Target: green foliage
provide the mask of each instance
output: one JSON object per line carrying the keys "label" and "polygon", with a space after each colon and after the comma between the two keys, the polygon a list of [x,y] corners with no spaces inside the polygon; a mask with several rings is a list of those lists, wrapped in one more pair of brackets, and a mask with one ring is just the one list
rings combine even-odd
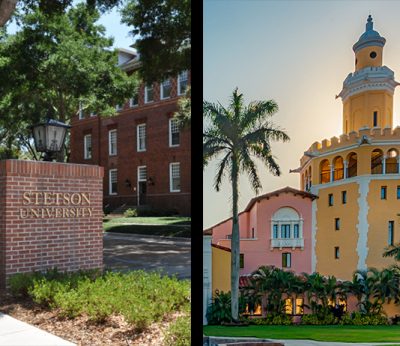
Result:
{"label": "green foliage", "polygon": [[138,216],[138,212],[137,209],[132,209],[131,208],[127,209],[124,213],[124,217],[136,217]]}
{"label": "green foliage", "polygon": [[231,307],[231,296],[230,292],[224,293],[226,292],[216,290],[215,295],[209,308],[207,312],[207,319],[209,324],[220,324],[226,322],[232,322]]}
{"label": "green foliage", "polygon": [[384,316],[377,314],[363,314],[359,312],[353,312],[351,315],[352,320],[352,324],[355,325],[361,326],[362,325],[388,325],[389,323],[388,319]]}
{"label": "green foliage", "polygon": [[154,0],[128,0],[122,11],[122,22],[133,28],[131,33],[136,39],[135,46],[140,54],[142,64],[140,73],[144,80],[149,83],[162,80],[171,76],[175,76],[181,71],[190,69],[191,63],[191,0],[168,0],[164,1]]}
{"label": "green foliage", "polygon": [[293,324],[291,316],[286,314],[270,314],[263,318],[254,318],[246,320],[251,324],[258,325],[291,325]]}
{"label": "green foliage", "polygon": [[[157,273],[148,273],[141,271],[130,272],[125,274],[109,272],[99,276],[97,271],[89,271],[74,273],[60,273],[55,270],[44,273],[20,275],[13,279],[15,290],[20,294],[26,291],[33,301],[42,306],[57,310],[60,316],[71,318],[82,315],[88,316],[89,320],[95,323],[102,323],[112,314],[120,314],[139,331],[146,329],[151,323],[161,321],[167,314],[177,311],[190,312],[190,281],[179,281],[175,278],[163,277]],[[22,285],[22,278],[26,279],[26,283]]]}
{"label": "green foliage", "polygon": [[85,4],[79,4],[65,11],[56,11],[50,16],[34,1],[33,7],[18,19],[19,29],[15,34],[0,36],[0,115],[0,129],[7,131],[3,135],[32,151],[31,147],[29,126],[41,121],[47,116],[68,123],[71,117],[77,114],[81,103],[84,112],[94,111],[99,114],[112,115],[116,112],[113,105],[121,103],[131,96],[137,86],[137,78],[133,75],[129,76],[117,66],[117,53],[111,50],[113,39],[105,37],[105,27],[97,24],[99,13],[95,10],[88,10]]}
{"label": "green foliage", "polygon": [[188,128],[191,126],[191,88],[189,85],[185,93],[185,96],[180,98],[178,101],[178,110],[174,115],[174,117],[178,120],[179,126],[181,130]]}
{"label": "green foliage", "polygon": [[303,315],[301,320],[301,324],[306,325],[326,325],[337,324],[337,320],[333,314],[329,313],[328,312],[325,316],[321,316],[316,314],[309,314]]}
{"label": "green foliage", "polygon": [[180,316],[170,325],[165,333],[164,340],[164,345],[167,346],[173,345],[176,346],[191,346],[191,320],[190,316]]}

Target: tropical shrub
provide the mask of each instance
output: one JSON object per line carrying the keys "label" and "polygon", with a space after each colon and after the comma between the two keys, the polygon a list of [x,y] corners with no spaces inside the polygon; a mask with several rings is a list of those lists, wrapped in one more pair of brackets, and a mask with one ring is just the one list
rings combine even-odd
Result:
{"label": "tropical shrub", "polygon": [[353,325],[388,325],[389,323],[388,319],[384,316],[377,314],[362,314],[358,312],[353,312],[352,315],[352,319]]}
{"label": "tropical shrub", "polygon": [[124,213],[124,217],[136,217],[138,216],[138,212],[137,209],[134,209],[131,208],[127,209]]}
{"label": "tropical shrub", "polygon": [[212,303],[209,307],[207,314],[207,320],[209,324],[220,324],[224,322],[232,322],[231,309],[231,296],[230,291],[226,293],[222,291],[216,290],[215,292],[215,296],[212,301]]}
{"label": "tropical shrub", "polygon": [[323,316],[315,314],[309,314],[303,315],[300,324],[307,325],[326,325],[337,324],[338,321],[333,314],[329,313],[328,313],[324,316]]}
{"label": "tropical shrub", "polygon": [[270,314],[265,317],[261,318],[246,319],[250,323],[248,324],[259,325],[292,325],[292,319],[291,315],[283,314],[273,315],[275,314]]}

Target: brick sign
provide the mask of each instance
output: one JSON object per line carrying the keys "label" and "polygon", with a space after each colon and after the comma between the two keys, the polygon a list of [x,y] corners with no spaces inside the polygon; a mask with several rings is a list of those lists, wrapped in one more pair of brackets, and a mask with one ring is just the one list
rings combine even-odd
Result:
{"label": "brick sign", "polygon": [[10,276],[16,273],[43,271],[55,267],[62,271],[76,271],[82,269],[103,269],[103,229],[102,224],[103,214],[102,201],[103,167],[91,165],[15,160],[0,160],[0,288],[6,287]]}
{"label": "brick sign", "polygon": [[23,192],[22,201],[22,207],[19,214],[21,219],[32,218],[70,218],[91,217],[93,214],[93,207],[91,207],[90,193],[75,192],[71,193],[67,192],[51,192],[29,191]]}

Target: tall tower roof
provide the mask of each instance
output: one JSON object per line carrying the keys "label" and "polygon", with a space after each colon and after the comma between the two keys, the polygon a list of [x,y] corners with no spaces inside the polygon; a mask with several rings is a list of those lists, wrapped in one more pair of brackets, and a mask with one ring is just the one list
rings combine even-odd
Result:
{"label": "tall tower roof", "polygon": [[361,35],[359,39],[353,46],[353,50],[355,53],[364,48],[368,46],[378,46],[382,47],[385,45],[386,39],[380,35],[377,31],[373,30],[373,20],[371,16],[372,15],[369,15],[367,20],[365,32]]}

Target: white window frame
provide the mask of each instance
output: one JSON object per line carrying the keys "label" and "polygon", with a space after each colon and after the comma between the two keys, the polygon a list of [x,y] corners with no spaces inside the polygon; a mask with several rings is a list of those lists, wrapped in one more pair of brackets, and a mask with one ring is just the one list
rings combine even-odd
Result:
{"label": "white window frame", "polygon": [[179,184],[181,187],[181,176],[180,163],[178,162],[172,162],[174,163],[170,163],[169,168],[170,187],[170,192],[180,192],[181,190],[180,186],[179,189],[173,189],[173,178],[172,173],[174,165],[179,167]]}
{"label": "white window frame", "polygon": [[179,139],[179,143],[177,144],[172,144],[172,123],[174,122],[178,122],[178,120],[174,118],[170,118],[169,121],[169,147],[176,147],[180,146],[180,143],[181,139],[179,127],[178,126]]}
{"label": "white window frame", "polygon": [[[139,192],[139,183],[142,182],[146,182],[147,180],[147,166],[138,166],[137,169],[137,205],[141,204],[139,202],[140,197]],[[145,179],[141,179],[140,176],[140,170],[142,169],[145,168],[146,170],[146,177]]]}
{"label": "white window frame", "polygon": [[90,117],[95,117],[97,115],[96,112],[92,112],[94,111],[90,112]]}
{"label": "white window frame", "polygon": [[[91,134],[88,134],[84,135],[84,159],[92,159],[92,136]],[[87,141],[89,137],[90,139],[90,152],[88,149],[88,145]]]}
{"label": "white window frame", "polygon": [[[142,123],[137,125],[137,150],[138,152],[142,152],[146,151],[147,147],[147,139],[146,137],[147,133],[146,123]],[[140,148],[140,129],[143,128],[144,128],[144,148]]]}
{"label": "white window frame", "polygon": [[[145,103],[149,103],[154,102],[154,87],[152,84],[150,88],[150,86],[145,86],[144,94],[145,98],[144,96],[145,100]],[[153,93],[153,99],[149,101],[148,98],[148,97],[147,93],[149,89],[152,89]]]}
{"label": "white window frame", "polygon": [[188,75],[188,70],[184,70],[186,71],[182,71],[178,76],[177,81],[178,79],[177,88],[177,95],[184,95],[187,89],[187,85],[185,91],[181,93],[180,91],[181,87],[180,88],[182,79],[181,77],[185,72],[186,76],[186,81],[188,85],[189,73]]}
{"label": "white window frame", "polygon": [[[113,156],[117,155],[117,130],[115,129],[111,130],[109,130],[108,134],[109,134],[108,138],[109,146],[109,156]],[[112,152],[112,148],[111,141],[112,133],[115,133],[115,152]]]}
{"label": "white window frame", "polygon": [[129,107],[131,108],[138,107],[139,103],[139,96],[138,92],[135,96],[137,97],[137,101],[138,101],[137,103],[133,103],[134,99],[134,97],[130,98],[129,101]]}
{"label": "white window frame", "polygon": [[116,183],[118,183],[118,170],[116,169],[110,169],[109,172],[109,195],[116,195],[118,194],[118,190],[117,188],[117,192],[113,192],[112,189],[112,173],[115,172],[116,172]]}
{"label": "white window frame", "polygon": [[115,108],[117,112],[121,112],[123,109],[123,105],[117,104],[115,107]]}
{"label": "white window frame", "polygon": [[[160,99],[162,100],[171,98],[172,86],[171,80],[169,79],[164,80],[161,84],[160,82]],[[164,96],[164,84],[168,82],[169,83],[170,89],[170,94],[168,96]]]}

